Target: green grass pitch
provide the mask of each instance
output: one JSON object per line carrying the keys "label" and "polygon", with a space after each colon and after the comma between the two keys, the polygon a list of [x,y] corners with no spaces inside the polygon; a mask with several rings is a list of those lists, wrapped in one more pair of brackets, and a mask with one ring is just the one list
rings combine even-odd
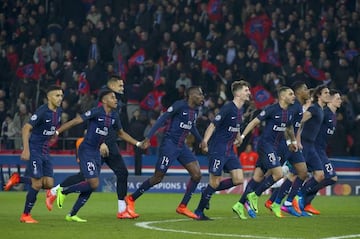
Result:
{"label": "green grass pitch", "polygon": [[[238,199],[239,195],[214,195],[211,202],[211,209],[205,212],[214,221],[195,221],[176,214],[175,209],[182,197],[182,194],[161,194],[147,193],[136,201],[136,210],[140,217],[134,220],[120,220],[116,218],[117,202],[116,193],[94,193],[88,202],[77,215],[88,220],[88,223],[80,223],[68,222],[63,219],[73,204],[78,195],[74,194],[67,197],[63,209],[58,209],[55,204],[52,212],[48,212],[44,204],[45,195],[44,191],[39,193],[37,202],[32,212],[33,216],[40,224],[24,224],[19,222],[19,218],[24,206],[25,192],[0,192],[0,238],[7,239],[61,239],[66,238],[70,239],[95,238],[105,239],[126,238],[136,239],[167,238],[173,239],[212,238],[251,238],[268,239],[291,238],[304,238],[308,239],[317,238],[341,239],[346,238],[360,238],[360,197],[356,196],[341,197],[337,196],[328,197],[322,196],[315,198],[313,205],[321,211],[321,215],[305,218],[298,218],[287,215],[283,218],[277,218],[268,211],[263,205],[268,196],[261,196],[259,203],[259,213],[256,219],[241,220],[232,212],[231,207]],[[198,202],[200,195],[195,193],[189,205],[189,209],[194,209]]]}

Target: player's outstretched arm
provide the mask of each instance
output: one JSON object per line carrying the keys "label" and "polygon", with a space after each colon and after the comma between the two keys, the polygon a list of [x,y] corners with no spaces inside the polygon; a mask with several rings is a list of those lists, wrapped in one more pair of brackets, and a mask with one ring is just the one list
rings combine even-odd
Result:
{"label": "player's outstretched arm", "polygon": [[237,143],[240,145],[245,137],[258,125],[259,125],[261,121],[257,118],[254,118],[246,127],[238,140],[241,140]]}
{"label": "player's outstretched arm", "polygon": [[83,122],[84,121],[82,117],[80,116],[78,116],[73,119],[67,122],[62,125],[61,126],[56,132],[57,136],[58,135],[67,130]]}
{"label": "player's outstretched arm", "polygon": [[144,149],[148,147],[147,143],[146,145],[146,140],[145,140],[141,142],[140,142],[135,139],[122,129],[121,128],[118,132],[119,137],[126,141],[127,142],[136,146],[137,147],[143,148]]}

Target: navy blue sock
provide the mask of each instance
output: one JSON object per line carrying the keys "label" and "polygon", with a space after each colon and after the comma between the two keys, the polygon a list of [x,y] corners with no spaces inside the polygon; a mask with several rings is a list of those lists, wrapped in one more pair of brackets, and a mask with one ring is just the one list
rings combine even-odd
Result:
{"label": "navy blue sock", "polygon": [[31,179],[32,178],[28,177],[21,176],[19,182],[20,183],[22,183],[30,185],[32,184]]}
{"label": "navy blue sock", "polygon": [[312,200],[314,199],[317,194],[319,190],[327,186],[332,185],[336,183],[336,181],[331,179],[332,178],[325,178],[324,180],[320,182],[317,186],[314,187],[313,191],[310,192],[306,194],[304,201],[305,206],[306,205],[311,204]]}
{"label": "navy blue sock", "polygon": [[36,190],[31,187],[30,186],[28,192],[26,196],[26,200],[24,209],[23,213],[25,214],[29,214],[31,211],[36,201],[37,197],[37,195],[39,191]]}
{"label": "navy blue sock", "polygon": [[239,201],[240,203],[244,204],[246,202],[247,198],[246,199],[247,195],[248,194],[252,192],[256,190],[255,189],[259,186],[261,182],[256,182],[255,180],[251,179],[247,185],[244,192]]}
{"label": "navy blue sock", "polygon": [[305,198],[306,194],[307,194],[313,191],[315,187],[319,184],[315,179],[314,177],[311,177],[304,185],[301,189],[300,191],[302,196],[303,195]]}
{"label": "navy blue sock", "polygon": [[84,206],[87,201],[90,197],[92,193],[92,189],[91,191],[83,192],[80,193],[77,200],[74,205],[71,211],[70,212],[70,216],[75,216],[80,209],[80,208]]}
{"label": "navy blue sock", "polygon": [[289,193],[287,200],[288,202],[292,202],[295,197],[298,193],[302,186],[304,182],[304,180],[303,180],[298,177],[297,176],[294,182],[293,181],[292,187]]}
{"label": "navy blue sock", "polygon": [[201,199],[196,210],[197,211],[203,211],[206,206],[209,202],[212,196],[216,191],[216,190],[209,185],[208,185],[202,193],[201,198]]}
{"label": "navy blue sock", "polygon": [[291,187],[292,183],[289,179],[285,179],[285,180],[281,186],[280,186],[278,194],[275,200],[275,203],[280,204],[281,204],[282,201],[289,192],[289,191]]}
{"label": "navy blue sock", "polygon": [[318,191],[323,188],[327,186],[335,184],[337,181],[336,181],[331,178],[326,178],[318,184],[318,188],[317,191]]}
{"label": "navy blue sock", "polygon": [[274,202],[276,198],[280,188],[279,187],[277,188],[272,188],[272,190],[270,198],[267,200],[270,201],[273,203]]}
{"label": "navy blue sock", "polygon": [[199,182],[196,182],[191,179],[190,179],[187,185],[185,193],[182,200],[180,204],[185,205],[187,205],[190,200],[193,193],[197,187],[197,186]]}
{"label": "navy blue sock", "polygon": [[150,183],[150,178],[148,179],[142,183],[140,187],[131,195],[134,201],[142,195],[145,191],[149,190],[152,186]]}
{"label": "navy blue sock", "polygon": [[85,181],[85,179],[81,173],[77,173],[79,174],[72,175],[68,177],[63,181],[60,184],[61,187],[69,187],[69,186],[77,184],[81,182]]}
{"label": "navy blue sock", "polygon": [[79,193],[85,192],[92,191],[92,189],[89,183],[90,182],[84,181],[77,184],[73,185],[72,185],[63,189],[62,193],[66,195],[70,193],[77,192],[81,192]]}
{"label": "navy blue sock", "polygon": [[255,194],[258,196],[260,196],[264,191],[272,186],[275,182],[272,176],[273,175],[268,175],[270,176],[267,176],[257,188],[256,187]]}
{"label": "navy blue sock", "polygon": [[216,191],[219,191],[231,188],[231,187],[236,186],[233,183],[232,179],[231,178],[227,178],[227,179],[222,180],[219,185],[216,189]]}

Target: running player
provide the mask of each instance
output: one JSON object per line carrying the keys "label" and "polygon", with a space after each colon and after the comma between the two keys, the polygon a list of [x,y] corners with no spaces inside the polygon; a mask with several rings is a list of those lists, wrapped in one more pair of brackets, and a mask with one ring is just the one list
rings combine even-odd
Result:
{"label": "running player", "polygon": [[[209,184],[202,193],[201,199],[195,211],[198,220],[210,220],[203,212],[207,206],[212,196],[215,191],[224,190],[243,183],[243,179],[244,179],[242,167],[234,150],[233,143],[241,142],[240,135],[240,123],[241,125],[244,110],[243,106],[245,102],[249,100],[250,94],[249,85],[246,81],[242,80],[233,82],[231,87],[233,96],[233,101],[223,106],[220,111],[216,116],[213,122],[206,129],[201,148],[206,152],[208,152],[209,164]],[[230,173],[231,178],[228,178],[221,181],[223,169]],[[210,141],[209,148],[208,145],[209,139]],[[242,210],[242,215],[244,215]]]}
{"label": "running player", "polygon": [[[285,161],[291,165],[291,169],[289,173],[281,185],[278,191],[273,193],[272,197],[273,201],[268,200],[265,204],[267,208],[271,209],[271,205],[274,201],[277,205],[272,206],[278,210],[284,198],[288,194],[287,200],[286,200],[281,208],[282,211],[289,213],[295,216],[301,216],[302,212],[293,207],[293,200],[297,194],[307,176],[307,169],[305,161],[301,151],[299,150],[295,152],[288,151],[285,141],[283,141],[282,146],[285,153]],[[303,113],[303,106],[310,97],[309,90],[307,86],[304,82],[297,81],[292,85],[292,89],[294,90],[296,98],[295,103],[288,109],[293,111],[294,117],[294,129],[295,135],[299,128]],[[304,216],[307,214],[303,214]]]}
{"label": "running player", "polygon": [[156,165],[154,175],[142,183],[142,185],[132,194],[125,197],[130,213],[135,213],[135,201],[145,192],[155,185],[161,182],[172,163],[177,160],[183,165],[190,175],[190,178],[183,198],[176,210],[177,213],[182,214],[188,217],[196,219],[198,217],[186,207],[201,178],[201,173],[199,163],[195,156],[185,143],[185,139],[190,131],[200,143],[203,140],[195,126],[198,115],[198,107],[202,105],[204,100],[204,96],[200,87],[194,86],[187,89],[186,100],[177,101],[163,114],[158,119],[146,137],[146,141],[147,143],[154,133],[161,127],[166,124],[167,129],[162,141],[159,151],[158,159]]}
{"label": "running player", "polygon": [[109,133],[111,127],[113,127],[118,133],[121,138],[130,143],[139,147],[144,146],[143,142],[139,142],[126,133],[122,128],[118,112],[116,112],[117,104],[117,100],[114,92],[110,90],[103,90],[100,94],[99,98],[103,106],[96,107],[66,123],[59,128],[57,134],[59,134],[68,129],[85,121],[88,121],[88,128],[84,140],[79,147],[80,170],[86,180],[82,182],[65,188],[59,187],[57,191],[57,204],[59,208],[62,208],[66,195],[70,193],[81,192],[71,211],[65,218],[67,221],[86,222],[87,220],[79,218],[77,214],[80,209],[86,202],[89,198],[94,190],[99,186],[99,177],[101,166],[101,156],[105,157],[109,155],[109,148],[104,142],[106,137]]}
{"label": "running player", "polygon": [[341,96],[339,91],[335,90],[330,90],[330,101],[324,109],[324,119],[321,125],[319,133],[316,138],[315,148],[321,160],[324,169],[325,179],[318,184],[311,192],[307,193],[304,197],[304,210],[307,212],[318,215],[320,211],[314,208],[311,203],[314,198],[319,190],[327,186],[335,184],[337,181],[337,176],[333,166],[326,154],[326,150],[329,137],[333,135],[335,131],[336,125],[336,111],[340,108],[342,101]]}
{"label": "running player", "polygon": [[299,204],[300,210],[304,210],[304,205],[303,196],[312,191],[313,191],[324,178],[324,172],[322,162],[320,157],[315,147],[315,142],[319,132],[324,119],[324,108],[330,99],[329,90],[326,85],[322,85],[315,88],[313,95],[313,104],[303,113],[303,117],[300,123],[300,127],[297,133],[299,148],[303,150],[303,154],[306,161],[307,166],[310,172],[313,172],[313,176],[304,184],[299,193],[301,195],[299,199]]}
{"label": "running player", "polygon": [[32,218],[30,213],[36,201],[39,190],[43,188],[46,189],[50,189],[53,185],[54,181],[53,176],[53,167],[49,152],[49,140],[55,135],[57,126],[59,128],[62,110],[60,107],[64,95],[62,89],[58,86],[50,86],[47,90],[47,103],[39,107],[31,117],[29,122],[24,125],[22,130],[23,150],[21,154],[21,160],[28,160],[26,172],[31,179],[31,185],[29,188],[26,198],[24,210],[20,218],[20,222],[29,223],[38,223],[38,221]]}

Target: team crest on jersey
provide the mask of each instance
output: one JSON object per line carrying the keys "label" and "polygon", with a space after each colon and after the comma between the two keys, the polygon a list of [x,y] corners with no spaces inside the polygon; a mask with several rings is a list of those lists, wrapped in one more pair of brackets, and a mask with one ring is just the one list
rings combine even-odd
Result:
{"label": "team crest on jersey", "polygon": [[87,116],[87,117],[91,115],[91,111],[87,111],[86,113],[85,111],[85,116]]}
{"label": "team crest on jersey", "polygon": [[261,110],[260,116],[264,116],[265,114],[265,110],[263,110],[262,112]]}
{"label": "team crest on jersey", "polygon": [[37,119],[37,115],[35,114],[31,116],[31,120],[33,121]]}
{"label": "team crest on jersey", "polygon": [[170,106],[167,111],[168,112],[172,112],[173,111],[173,107],[171,106]]}
{"label": "team crest on jersey", "polygon": [[221,115],[216,115],[215,120],[217,121],[221,120]]}

